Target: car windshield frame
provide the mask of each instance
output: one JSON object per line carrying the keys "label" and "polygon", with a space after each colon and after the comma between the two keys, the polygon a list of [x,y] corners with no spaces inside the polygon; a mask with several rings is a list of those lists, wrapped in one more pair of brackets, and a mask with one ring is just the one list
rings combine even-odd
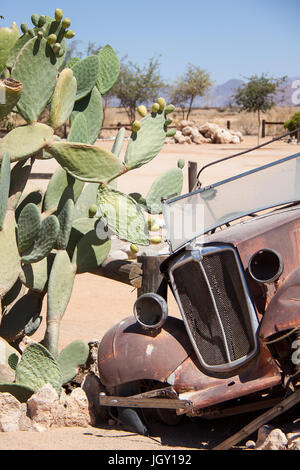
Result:
{"label": "car windshield frame", "polygon": [[[172,252],[176,251],[197,238],[222,226],[244,217],[272,208],[300,202],[300,152],[255,168],[180,196],[173,197],[163,201],[163,214],[166,226],[167,236],[167,241]],[[253,186],[255,175],[260,182],[252,193],[246,192],[250,197],[245,201],[245,190],[240,194],[240,198],[232,197],[229,187],[234,191],[234,187],[240,189],[247,178]],[[193,226],[194,229],[186,228],[185,224]],[[222,198],[228,198],[228,203],[224,203]],[[239,204],[244,202],[245,206],[240,208]],[[223,208],[224,214],[219,217]],[[269,192],[265,188],[269,184]],[[299,181],[297,190],[297,175]],[[231,208],[238,209],[232,212]],[[214,213],[218,213],[218,218]],[[257,198],[257,204],[254,203]]]}

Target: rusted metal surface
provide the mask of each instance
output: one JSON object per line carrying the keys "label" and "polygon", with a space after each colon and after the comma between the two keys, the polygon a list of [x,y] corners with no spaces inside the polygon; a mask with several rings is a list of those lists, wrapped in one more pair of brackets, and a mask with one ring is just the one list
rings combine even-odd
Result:
{"label": "rusted metal surface", "polygon": [[300,267],[298,267],[288,276],[285,282],[278,290],[268,305],[263,319],[261,323],[260,332],[260,337],[265,340],[277,333],[292,329],[296,327],[300,327]]}
{"label": "rusted metal surface", "polygon": [[144,379],[156,380],[164,383],[166,379],[192,352],[192,347],[183,324],[182,320],[171,317],[168,318],[164,326],[159,332],[152,334],[148,333],[137,324],[134,317],[130,317],[120,323],[107,332],[99,346],[98,360],[98,364],[101,381],[107,386],[113,386],[132,381]]}

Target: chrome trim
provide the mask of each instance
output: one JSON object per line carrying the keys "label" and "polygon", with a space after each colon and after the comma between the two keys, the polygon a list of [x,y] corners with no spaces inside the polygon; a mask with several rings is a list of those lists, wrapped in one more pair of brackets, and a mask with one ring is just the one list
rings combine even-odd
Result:
{"label": "chrome trim", "polygon": [[[258,353],[258,346],[257,333],[259,324],[255,308],[252,302],[248,288],[244,277],[242,264],[236,250],[230,245],[225,245],[219,246],[205,246],[199,247],[199,260],[197,260],[198,257],[193,252],[187,251],[173,261],[169,270],[169,278],[172,285],[173,292],[178,305],[188,334],[200,363],[204,368],[210,371],[221,372],[229,372],[237,369],[253,358]],[[217,305],[214,298],[207,276],[201,262],[202,258],[206,255],[214,253],[218,253],[229,250],[233,252],[237,265],[249,313],[250,326],[252,334],[253,348],[250,353],[234,361],[231,360],[226,338],[224,330]],[[227,364],[215,365],[208,365],[200,354],[187,320],[185,314],[176,285],[174,278],[173,273],[177,268],[191,261],[199,263],[208,286],[215,310],[223,335],[224,344],[226,351],[228,362]]]}

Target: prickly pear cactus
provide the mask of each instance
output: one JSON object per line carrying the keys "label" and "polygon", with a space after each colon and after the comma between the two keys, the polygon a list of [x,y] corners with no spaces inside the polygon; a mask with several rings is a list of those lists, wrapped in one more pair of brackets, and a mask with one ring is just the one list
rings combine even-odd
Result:
{"label": "prickly pear cactus", "polygon": [[[132,244],[132,252],[137,252],[139,245],[148,245],[151,241],[147,224],[148,214],[161,212],[161,198],[180,193],[182,185],[182,168],[171,169],[154,182],[146,198],[127,195],[116,189],[118,179],[128,172],[148,163],[158,155],[169,132],[168,127],[171,122],[169,115],[175,108],[160,97],[149,112],[142,104],[137,111],[141,118],[133,123],[130,139],[125,140],[125,129],[121,128],[109,152],[96,143],[103,121],[102,96],[109,91],[116,81],[120,70],[120,61],[110,45],[103,47],[100,52],[81,59],[71,59],[64,68],[68,40],[74,37],[70,19],[65,17],[61,9],[56,9],[53,17],[35,14],[31,16],[31,26],[24,22],[20,26],[20,32],[14,23],[11,28],[0,28],[0,119],[13,111],[25,119],[25,124],[10,131],[0,141],[0,297],[2,309],[0,316],[0,335],[17,347],[24,336],[33,334],[40,325],[43,299],[47,295],[46,330],[42,345],[29,348],[16,367],[16,382],[8,386],[24,398],[47,378],[32,362],[39,361],[55,373],[54,383],[58,390],[60,381],[58,362],[62,365],[64,377],[70,377],[76,368],[73,359],[83,357],[87,349],[74,342],[61,356],[58,351],[60,324],[71,296],[76,274],[91,272],[101,265],[110,252],[112,233]],[[52,177],[45,192],[31,186],[28,179],[35,160],[54,158],[59,165]],[[56,135],[58,129],[69,122],[70,130],[66,140]],[[38,120],[47,105],[50,111],[49,124]],[[38,378],[30,376],[30,370],[35,370]]]}

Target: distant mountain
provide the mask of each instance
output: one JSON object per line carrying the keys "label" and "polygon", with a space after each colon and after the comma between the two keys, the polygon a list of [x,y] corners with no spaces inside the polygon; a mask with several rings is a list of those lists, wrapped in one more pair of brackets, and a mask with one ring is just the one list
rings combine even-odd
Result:
{"label": "distant mountain", "polygon": [[[226,107],[234,104],[232,97],[236,91],[238,87],[242,85],[245,81],[238,79],[231,79],[222,84],[216,85],[211,88],[208,95],[204,97],[198,97],[194,100],[193,107]],[[283,93],[279,92],[277,95],[276,100],[277,105],[282,106],[291,106],[296,105],[300,106],[300,81],[300,77],[287,78],[284,87],[285,89]],[[112,96],[109,106],[119,107],[120,103],[118,99]],[[161,96],[165,96],[163,92]],[[297,93],[298,88],[299,92]]]}

